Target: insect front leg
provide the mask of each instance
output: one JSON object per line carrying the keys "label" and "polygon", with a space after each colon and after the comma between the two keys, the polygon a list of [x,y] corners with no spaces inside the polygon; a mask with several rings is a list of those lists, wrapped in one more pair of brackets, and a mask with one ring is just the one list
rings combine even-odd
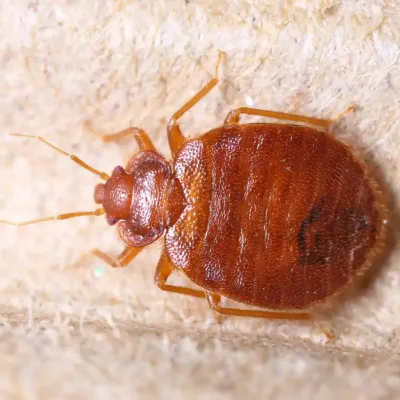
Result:
{"label": "insect front leg", "polygon": [[137,255],[142,249],[142,247],[136,247],[126,246],[119,256],[115,258],[112,257],[97,248],[93,249],[87,253],[79,260],[73,265],[76,266],[84,262],[84,260],[90,256],[94,256],[99,258],[110,266],[114,268],[121,268],[127,266]]}
{"label": "insect front leg", "polygon": [[[139,128],[135,127],[130,127],[124,130],[111,134],[101,135],[101,139],[105,142],[111,142],[119,140],[127,136],[132,136],[136,141],[138,145],[140,151],[155,151],[155,147],[148,135],[145,131]],[[85,127],[92,132],[96,133],[90,122],[86,120]]]}
{"label": "insect front leg", "polygon": [[196,297],[205,298],[205,292],[197,290],[180,286],[175,286],[166,284],[168,278],[175,270],[175,268],[169,260],[167,256],[163,253],[160,259],[156,270],[155,277],[155,282],[158,287],[163,290],[177,293]]}

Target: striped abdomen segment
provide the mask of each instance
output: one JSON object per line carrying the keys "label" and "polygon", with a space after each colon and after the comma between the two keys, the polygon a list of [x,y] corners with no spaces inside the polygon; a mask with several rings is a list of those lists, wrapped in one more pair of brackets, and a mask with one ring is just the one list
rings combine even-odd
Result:
{"label": "striped abdomen segment", "polygon": [[189,205],[173,228],[167,233],[166,247],[171,259],[176,266],[183,269],[193,281],[206,289],[249,304],[276,309],[293,308],[304,308],[313,303],[324,299],[347,283],[356,270],[364,264],[368,251],[376,242],[378,213],[374,205],[374,197],[363,169],[344,145],[329,135],[305,127],[274,124],[226,125],[186,144],[177,157],[175,171],[183,186]]}

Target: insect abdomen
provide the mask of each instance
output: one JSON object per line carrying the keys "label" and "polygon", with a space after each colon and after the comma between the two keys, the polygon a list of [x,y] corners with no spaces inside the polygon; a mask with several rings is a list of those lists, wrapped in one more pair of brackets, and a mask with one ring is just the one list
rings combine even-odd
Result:
{"label": "insect abdomen", "polygon": [[[357,269],[361,268],[377,238],[378,212],[375,206],[374,195],[363,170],[345,146],[331,136],[305,127],[273,124],[253,124],[249,125],[231,125],[216,129],[187,145],[199,148],[197,166],[202,170],[198,193],[192,197],[196,207],[188,211],[181,224],[179,241],[186,240],[187,262],[180,265],[192,280],[204,288],[241,302],[274,309],[303,308],[323,300],[346,284]],[[191,243],[187,223],[192,218],[197,219],[195,239]],[[198,168],[194,174],[199,181]],[[205,196],[202,203],[199,196]]]}

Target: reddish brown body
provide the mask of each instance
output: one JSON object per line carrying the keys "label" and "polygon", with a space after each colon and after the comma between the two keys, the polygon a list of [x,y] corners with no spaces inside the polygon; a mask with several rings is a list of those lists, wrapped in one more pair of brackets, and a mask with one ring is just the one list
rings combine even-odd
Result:
{"label": "reddish brown body", "polygon": [[168,255],[174,266],[182,270],[197,284],[207,290],[247,304],[272,309],[302,309],[322,301],[345,286],[365,264],[382,231],[382,220],[375,202],[374,190],[363,168],[346,146],[330,135],[307,127],[277,124],[250,124],[246,125],[230,125],[215,129],[196,140],[188,141],[178,154],[174,164],[175,174],[183,188],[188,204],[175,224],[167,228],[165,246]]}
{"label": "reddish brown body", "polygon": [[[330,134],[313,128],[317,126],[327,128],[334,121],[249,108],[239,108],[229,113],[223,125],[193,140],[186,140],[177,121],[216,85],[218,81],[215,77],[173,116],[168,126],[168,137],[173,159],[170,163],[157,152],[147,134],[139,128],[131,128],[107,137],[109,141],[130,134],[137,140],[140,152],[132,157],[125,168],[117,166],[111,177],[89,166],[79,159],[38,138],[106,181],[95,188],[95,201],[103,206],[94,212],[82,212],[59,215],[58,220],[84,215],[106,215],[109,225],[118,224],[118,231],[126,247],[116,260],[96,249],[91,252],[115,268],[126,266],[146,246],[164,236],[163,250],[155,275],[155,282],[161,289],[207,299],[211,308],[223,314],[268,318],[311,319],[310,308],[316,303],[323,303],[334,294],[339,293],[358,275],[365,271],[385,246],[387,210],[377,183],[370,175],[364,162],[358,159],[348,147]],[[282,124],[239,124],[241,113],[305,123],[309,126]],[[166,280],[176,270],[182,270],[201,290],[168,285]],[[222,296],[270,311],[260,311],[225,308],[220,305]],[[52,219],[47,218],[24,223],[24,224]]]}

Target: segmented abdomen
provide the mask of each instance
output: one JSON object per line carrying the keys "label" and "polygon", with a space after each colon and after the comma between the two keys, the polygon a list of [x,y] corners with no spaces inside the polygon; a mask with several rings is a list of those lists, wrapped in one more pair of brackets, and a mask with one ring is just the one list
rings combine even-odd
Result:
{"label": "segmented abdomen", "polygon": [[382,223],[375,203],[374,193],[362,165],[356,161],[347,147],[329,135],[306,127],[274,124],[225,125],[186,144],[176,159],[175,171],[183,186],[189,205],[173,228],[167,233],[166,246],[171,259],[178,268],[182,268],[193,281],[206,289],[248,304],[274,309],[304,308],[329,296],[346,284],[358,269],[364,265],[370,250],[376,243]]}

